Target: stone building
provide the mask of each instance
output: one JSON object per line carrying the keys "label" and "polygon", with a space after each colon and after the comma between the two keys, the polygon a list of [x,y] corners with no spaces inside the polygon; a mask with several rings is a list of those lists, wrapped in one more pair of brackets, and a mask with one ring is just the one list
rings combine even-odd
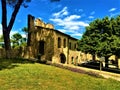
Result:
{"label": "stone building", "polygon": [[49,60],[53,62],[53,63],[57,63],[72,64],[80,63],[83,60],[85,60],[85,58],[81,58],[85,56],[79,51],[77,51],[77,39],[72,37],[71,36],[54,29],[54,27],[53,25],[48,23],[49,24],[46,24],[42,21],[39,19],[34,19],[36,18],[30,15],[28,15],[28,46],[29,50],[25,56],[23,57],[32,58],[37,58],[39,54],[41,56],[41,60]]}

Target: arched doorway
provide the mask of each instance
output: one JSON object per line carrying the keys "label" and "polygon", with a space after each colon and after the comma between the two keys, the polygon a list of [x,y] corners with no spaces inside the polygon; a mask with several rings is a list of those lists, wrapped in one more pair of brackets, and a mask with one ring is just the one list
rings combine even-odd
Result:
{"label": "arched doorway", "polygon": [[61,64],[62,62],[64,64],[66,61],[66,57],[62,52],[60,55]]}

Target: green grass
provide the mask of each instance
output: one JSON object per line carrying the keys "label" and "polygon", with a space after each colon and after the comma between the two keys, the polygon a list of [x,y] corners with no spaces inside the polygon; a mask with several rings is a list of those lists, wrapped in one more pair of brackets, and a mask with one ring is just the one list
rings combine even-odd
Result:
{"label": "green grass", "polygon": [[32,63],[27,61],[21,61],[17,59],[11,60],[0,59],[0,64],[1,68],[0,73],[0,90],[120,90],[120,82],[110,79],[98,78],[84,74],[77,73],[62,69],[58,68],[53,66],[40,64],[36,63]]}

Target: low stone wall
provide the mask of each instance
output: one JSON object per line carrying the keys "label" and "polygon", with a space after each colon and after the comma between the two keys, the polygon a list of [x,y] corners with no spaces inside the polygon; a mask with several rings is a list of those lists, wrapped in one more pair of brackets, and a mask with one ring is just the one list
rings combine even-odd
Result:
{"label": "low stone wall", "polygon": [[[24,50],[20,49],[11,49],[10,55],[11,53],[11,58],[15,58],[22,57],[22,51]],[[6,54],[5,49],[1,48],[0,49],[0,58],[5,58],[6,56]]]}
{"label": "low stone wall", "polygon": [[0,58],[4,58],[5,56],[5,49],[0,48]]}

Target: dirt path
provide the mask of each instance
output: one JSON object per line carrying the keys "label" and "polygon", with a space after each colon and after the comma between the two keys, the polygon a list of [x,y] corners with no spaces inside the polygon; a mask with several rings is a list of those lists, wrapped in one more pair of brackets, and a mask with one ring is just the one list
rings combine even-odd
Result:
{"label": "dirt path", "polygon": [[105,78],[109,78],[114,79],[118,81],[120,81],[120,74],[113,73],[104,71],[97,70],[88,68],[82,67],[71,65],[66,65],[66,64],[63,66],[67,66],[79,69],[84,70],[88,72],[88,71],[97,73]]}

